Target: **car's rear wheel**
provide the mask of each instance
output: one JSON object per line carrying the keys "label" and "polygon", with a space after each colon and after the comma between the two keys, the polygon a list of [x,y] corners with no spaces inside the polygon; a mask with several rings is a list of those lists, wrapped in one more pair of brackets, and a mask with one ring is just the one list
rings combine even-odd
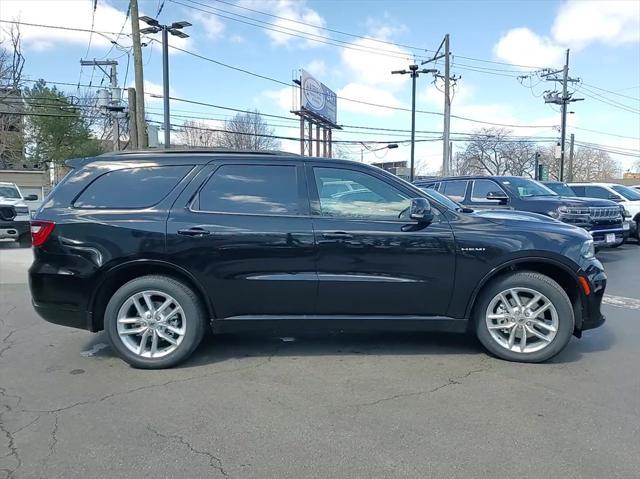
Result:
{"label": "car's rear wheel", "polygon": [[574,328],[574,315],[571,303],[566,293],[560,285],[547,276],[533,272],[517,272],[499,278],[484,289],[474,310],[477,336],[482,344],[493,354],[503,359],[524,362],[542,362],[558,354],[568,343]]}
{"label": "car's rear wheel", "polygon": [[205,315],[197,296],[189,287],[170,277],[156,275],[140,277],[128,282],[116,291],[106,307],[104,319],[105,329],[112,346],[119,356],[134,367],[151,369],[175,366],[189,357],[202,340],[205,324]]}

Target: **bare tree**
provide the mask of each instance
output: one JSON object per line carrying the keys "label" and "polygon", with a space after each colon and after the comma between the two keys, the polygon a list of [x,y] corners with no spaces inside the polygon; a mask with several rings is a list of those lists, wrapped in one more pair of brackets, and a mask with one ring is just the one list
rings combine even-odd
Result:
{"label": "bare tree", "polygon": [[221,145],[221,132],[215,130],[206,123],[192,120],[186,120],[180,128],[178,134],[178,139],[179,143],[189,147],[216,147]]}
{"label": "bare tree", "polygon": [[232,119],[225,121],[224,131],[220,134],[220,146],[227,148],[241,150],[276,150],[280,148],[280,142],[274,137],[274,129],[268,126],[260,114],[258,110],[248,113],[238,113]]}
{"label": "bare tree", "polygon": [[[603,181],[621,177],[621,169],[619,163],[606,152],[592,148],[586,147],[579,147],[575,149],[573,163],[573,181]],[[560,162],[555,156],[555,148],[552,146],[540,148],[541,156],[540,161],[549,166],[549,177],[557,180],[560,176]],[[565,161],[565,178],[567,175],[567,171],[568,163]]]}
{"label": "bare tree", "polygon": [[0,43],[0,168],[10,168],[21,167],[24,162],[24,103],[21,91],[22,75],[25,59],[22,53],[20,31],[18,25],[12,24],[11,28],[2,30],[8,35],[8,39]]}
{"label": "bare tree", "polygon": [[483,128],[473,133],[466,145],[465,150],[455,155],[454,166],[458,174],[481,174],[500,175],[509,172],[509,159],[504,153],[505,139],[506,141],[511,133],[509,130],[498,128]]}

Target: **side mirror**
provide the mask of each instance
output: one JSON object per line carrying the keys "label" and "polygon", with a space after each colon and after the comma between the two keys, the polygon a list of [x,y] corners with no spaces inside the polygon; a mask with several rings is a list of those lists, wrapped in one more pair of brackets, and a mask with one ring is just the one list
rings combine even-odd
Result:
{"label": "side mirror", "polygon": [[500,191],[492,191],[487,193],[486,198],[487,200],[494,201],[498,201],[498,203],[502,205],[506,205],[508,201],[508,196],[504,193]]}
{"label": "side mirror", "polygon": [[622,201],[620,197],[616,194],[612,193],[609,193],[608,198],[609,199],[615,201],[620,202]]}
{"label": "side mirror", "polygon": [[31,194],[24,197],[25,202],[26,201],[34,201],[38,200],[38,196],[35,194]]}
{"label": "side mirror", "polygon": [[424,198],[415,198],[411,200],[410,211],[410,219],[415,221],[419,224],[428,224],[432,222],[434,216],[432,211],[431,206],[428,200]]}

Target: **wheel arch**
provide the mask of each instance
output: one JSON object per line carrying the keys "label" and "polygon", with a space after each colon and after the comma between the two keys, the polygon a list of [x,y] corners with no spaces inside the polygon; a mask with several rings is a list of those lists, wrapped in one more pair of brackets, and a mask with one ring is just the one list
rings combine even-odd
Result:
{"label": "wheel arch", "polygon": [[516,271],[533,271],[545,275],[557,282],[567,294],[573,306],[575,321],[575,334],[579,335],[582,328],[582,312],[585,306],[584,302],[585,298],[580,287],[577,273],[561,261],[552,258],[542,257],[523,257],[508,261],[497,266],[485,275],[474,290],[466,308],[466,317],[471,319],[470,326],[473,322],[477,300],[484,288],[497,278]]}
{"label": "wheel arch", "polygon": [[160,260],[135,260],[120,264],[110,269],[103,274],[89,302],[89,325],[91,331],[96,332],[104,329],[104,313],[108,302],[117,289],[129,281],[138,277],[158,274],[167,276],[182,282],[194,291],[205,308],[209,318],[215,318],[215,310],[211,301],[205,290],[196,278],[183,268],[172,263]]}

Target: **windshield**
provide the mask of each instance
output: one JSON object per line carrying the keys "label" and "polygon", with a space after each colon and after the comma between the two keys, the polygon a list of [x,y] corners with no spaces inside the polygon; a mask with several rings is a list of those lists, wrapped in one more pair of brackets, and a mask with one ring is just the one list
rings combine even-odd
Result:
{"label": "windshield", "polygon": [[20,199],[20,195],[18,191],[15,187],[11,186],[0,186],[0,197],[2,197],[14,199]]}
{"label": "windshield", "polygon": [[565,183],[550,183],[550,184],[543,185],[552,190],[559,195],[569,197],[575,197],[576,195],[574,191]]}
{"label": "windshield", "polygon": [[547,196],[558,196],[555,192],[537,181],[529,179],[516,177],[502,179],[501,183],[520,198]]}
{"label": "windshield", "polygon": [[461,210],[463,207],[446,196],[432,189],[426,188],[421,188],[430,198],[442,204],[448,208],[455,211]]}
{"label": "windshield", "polygon": [[628,187],[621,185],[612,185],[611,188],[618,193],[628,200],[640,200],[640,192],[634,190]]}

